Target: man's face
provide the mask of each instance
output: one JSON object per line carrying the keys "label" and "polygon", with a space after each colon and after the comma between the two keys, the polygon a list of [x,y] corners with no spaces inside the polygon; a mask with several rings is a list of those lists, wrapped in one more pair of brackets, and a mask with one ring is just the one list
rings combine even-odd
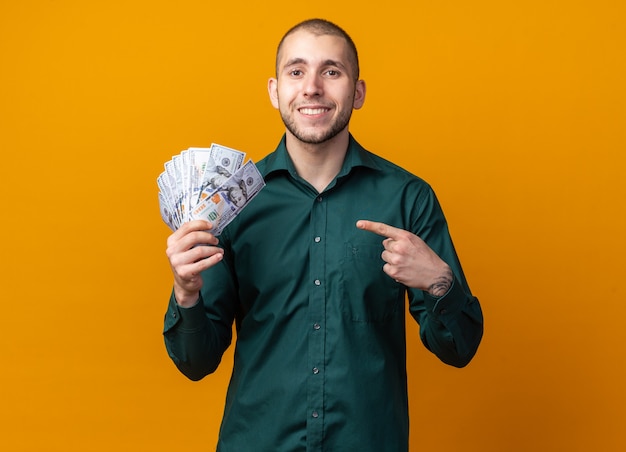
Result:
{"label": "man's face", "polygon": [[277,79],[270,79],[268,87],[273,106],[279,110],[288,132],[303,143],[316,144],[324,143],[341,133],[347,133],[347,128],[353,108],[360,108],[364,102],[365,87],[362,81],[354,82],[354,69],[350,63],[347,44],[341,37],[327,35],[317,36],[301,29],[287,37],[283,43],[279,58]]}

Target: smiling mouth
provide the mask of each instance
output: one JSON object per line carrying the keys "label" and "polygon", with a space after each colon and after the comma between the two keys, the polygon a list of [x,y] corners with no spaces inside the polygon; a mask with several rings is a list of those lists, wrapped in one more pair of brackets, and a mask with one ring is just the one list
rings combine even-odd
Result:
{"label": "smiling mouth", "polygon": [[331,109],[325,108],[301,108],[300,107],[299,112],[306,115],[317,115],[322,114],[330,110]]}

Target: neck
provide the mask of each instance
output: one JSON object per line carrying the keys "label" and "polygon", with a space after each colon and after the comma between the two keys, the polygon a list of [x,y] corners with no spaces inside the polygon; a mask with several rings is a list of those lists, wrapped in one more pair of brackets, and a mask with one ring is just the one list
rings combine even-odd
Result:
{"label": "neck", "polygon": [[327,142],[316,144],[310,144],[302,142],[289,133],[286,136],[286,147],[298,174],[301,177],[314,187],[320,194],[337,175],[342,167],[349,143],[349,135],[347,130]]}

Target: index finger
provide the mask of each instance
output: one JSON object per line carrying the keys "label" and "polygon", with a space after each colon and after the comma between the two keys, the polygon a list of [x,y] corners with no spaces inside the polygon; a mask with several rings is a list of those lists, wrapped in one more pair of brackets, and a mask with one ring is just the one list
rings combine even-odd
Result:
{"label": "index finger", "polygon": [[184,223],[181,227],[168,237],[167,242],[168,250],[170,247],[174,250],[188,250],[198,245],[217,245],[218,240],[210,231],[213,225],[209,222],[204,220],[195,220]]}
{"label": "index finger", "polygon": [[185,222],[181,227],[184,226],[189,230],[209,230],[213,228],[213,227],[212,223],[206,220],[201,219],[199,220],[193,220]]}
{"label": "index finger", "polygon": [[183,223],[180,228],[175,231],[172,235],[176,237],[183,236],[191,232],[196,231],[210,231],[213,226],[209,221],[203,220],[194,220],[187,222]]}
{"label": "index finger", "polygon": [[368,220],[357,220],[356,227],[360,229],[372,232],[384,237],[394,239],[399,239],[403,232],[403,230],[386,224],[381,222],[377,222]]}

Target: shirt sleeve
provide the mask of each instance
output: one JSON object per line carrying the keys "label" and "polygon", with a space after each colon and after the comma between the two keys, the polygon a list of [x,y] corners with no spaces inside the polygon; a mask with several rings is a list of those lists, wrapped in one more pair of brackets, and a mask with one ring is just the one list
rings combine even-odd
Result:
{"label": "shirt sleeve", "polygon": [[218,264],[202,273],[203,285],[198,302],[194,306],[185,308],[178,305],[172,291],[165,316],[163,333],[166,347],[168,354],[179,370],[190,379],[196,381],[215,371],[220,363],[223,354],[232,341],[232,327],[235,316],[236,294],[230,270],[226,262],[222,261]]}
{"label": "shirt sleeve", "polygon": [[443,212],[433,191],[429,188],[418,197],[414,219],[413,232],[421,238],[450,266],[454,276],[454,281],[447,293],[438,298],[419,290],[409,289],[409,309],[411,314],[420,325],[420,337],[425,346],[443,362],[456,367],[465,367],[475,355],[483,335],[483,317],[479,300],[471,293],[453,244]]}
{"label": "shirt sleeve", "polygon": [[427,293],[422,293],[422,297],[411,297],[410,310],[412,315],[420,325],[420,337],[426,348],[435,354],[442,362],[457,367],[464,367],[469,363],[475,354],[482,338],[483,330],[483,317],[478,299],[464,291],[462,285],[456,278],[447,293],[442,298],[436,298]]}

